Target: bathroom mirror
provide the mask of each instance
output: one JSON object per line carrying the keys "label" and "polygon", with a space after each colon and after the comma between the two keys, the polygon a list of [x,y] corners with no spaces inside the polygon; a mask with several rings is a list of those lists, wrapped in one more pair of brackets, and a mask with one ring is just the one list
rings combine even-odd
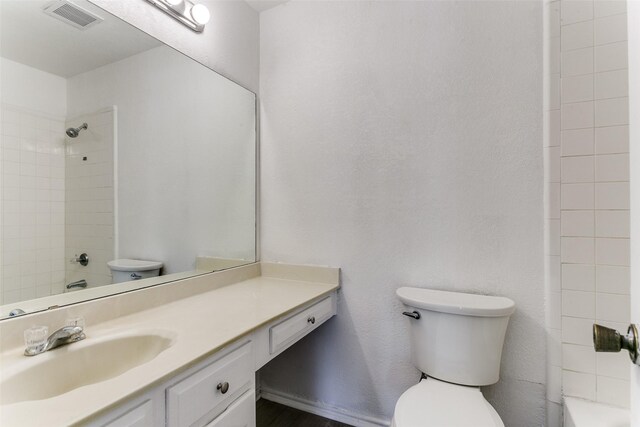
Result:
{"label": "bathroom mirror", "polygon": [[255,261],[256,105],[255,94],[87,1],[1,0],[0,5],[1,108],[2,204],[0,298],[0,319],[15,309],[31,312],[148,286]]}

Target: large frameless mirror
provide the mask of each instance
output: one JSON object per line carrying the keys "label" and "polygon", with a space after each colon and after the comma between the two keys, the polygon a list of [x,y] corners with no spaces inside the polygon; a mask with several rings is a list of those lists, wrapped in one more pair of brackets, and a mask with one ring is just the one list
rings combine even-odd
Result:
{"label": "large frameless mirror", "polygon": [[2,196],[0,317],[78,302],[255,261],[256,121],[255,94],[87,1],[0,0],[0,49]]}

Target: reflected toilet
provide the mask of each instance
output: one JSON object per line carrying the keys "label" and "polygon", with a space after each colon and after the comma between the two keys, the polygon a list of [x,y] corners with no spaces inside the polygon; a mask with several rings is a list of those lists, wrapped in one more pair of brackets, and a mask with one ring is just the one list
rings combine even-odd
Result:
{"label": "reflected toilet", "polygon": [[160,270],[163,266],[163,262],[131,259],[118,259],[107,262],[107,264],[112,273],[112,283],[118,283],[135,280],[138,280],[151,277],[155,277],[160,275]]}

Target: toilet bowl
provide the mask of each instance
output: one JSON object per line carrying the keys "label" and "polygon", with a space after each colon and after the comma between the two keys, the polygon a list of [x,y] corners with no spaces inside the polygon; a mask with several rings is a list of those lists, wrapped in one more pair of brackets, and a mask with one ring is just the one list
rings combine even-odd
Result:
{"label": "toilet bowl", "polygon": [[112,273],[112,284],[158,276],[163,265],[163,262],[130,259],[116,259],[118,260],[109,261],[107,264]]}
{"label": "toilet bowl", "polygon": [[486,400],[478,387],[465,386],[448,383],[432,378],[427,378],[405,391],[397,401],[391,427],[442,427],[446,426],[457,427],[505,427],[497,412]]}
{"label": "toilet bowl", "polygon": [[505,427],[497,412],[485,399],[479,387],[498,382],[503,343],[510,315],[515,311],[515,303],[508,298],[415,288],[403,287],[395,291],[398,297],[409,309],[404,312],[410,324],[412,362],[426,377],[403,393],[396,404],[392,426],[397,427]]}

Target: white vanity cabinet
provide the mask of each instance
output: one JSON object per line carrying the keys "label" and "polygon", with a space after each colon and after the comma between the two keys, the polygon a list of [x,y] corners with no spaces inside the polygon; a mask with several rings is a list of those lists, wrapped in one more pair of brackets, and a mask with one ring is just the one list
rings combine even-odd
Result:
{"label": "white vanity cabinet", "polygon": [[223,413],[207,425],[205,427],[252,427],[256,425],[256,397],[254,389],[247,391],[239,398]]}
{"label": "white vanity cabinet", "polygon": [[[247,427],[255,426],[255,372],[253,366],[253,343],[245,338],[219,351],[204,361],[199,363],[149,391],[87,424],[92,427],[156,427],[160,426],[173,427],[208,426]],[[249,395],[253,396],[250,409],[247,402]]]}
{"label": "white vanity cabinet", "polygon": [[248,342],[228,354],[166,389],[166,427],[175,427],[199,425],[207,425],[230,406],[234,401],[254,385],[254,375],[252,353],[252,342]]}
{"label": "white vanity cabinet", "polygon": [[125,413],[120,413],[116,415],[110,414],[113,418],[100,425],[104,425],[106,427],[143,427],[152,426],[157,422],[162,422],[162,418],[159,414],[155,414],[154,401],[150,399],[147,399],[138,405],[130,409],[128,404],[127,408],[123,408]]}
{"label": "white vanity cabinet", "polygon": [[92,420],[87,425],[93,427],[239,427],[255,427],[255,371],[336,314],[336,291],[293,311],[286,314],[243,337],[201,362],[189,368],[160,385],[113,410]]}
{"label": "white vanity cabinet", "polygon": [[146,427],[163,426],[165,414],[162,389],[158,388],[132,399],[127,403],[120,406],[90,421],[86,425],[92,427]]}

